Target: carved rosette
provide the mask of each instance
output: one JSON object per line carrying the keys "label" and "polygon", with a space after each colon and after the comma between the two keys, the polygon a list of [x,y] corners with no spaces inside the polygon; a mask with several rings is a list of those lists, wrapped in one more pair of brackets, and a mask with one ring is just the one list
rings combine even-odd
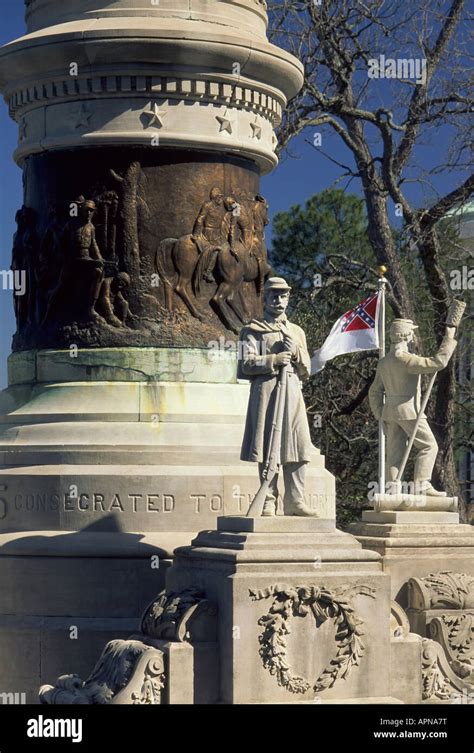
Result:
{"label": "carved rosette", "polygon": [[[356,615],[352,600],[357,595],[375,598],[375,590],[364,585],[329,590],[323,587],[313,586],[298,586],[286,588],[280,585],[275,585],[262,590],[249,590],[251,598],[256,601],[272,597],[273,601],[268,613],[260,618],[257,623],[264,628],[259,640],[261,646],[259,651],[264,667],[275,677],[279,685],[292,693],[303,694],[312,689],[317,693],[332,687],[338,679],[346,679],[354,668],[358,666],[364,653],[363,632],[363,622]],[[330,618],[336,626],[335,641],[337,649],[335,655],[329,659],[326,667],[313,684],[305,678],[292,673],[287,656],[287,637],[291,632],[291,622],[294,617],[305,617],[309,615],[314,617],[316,629]]]}

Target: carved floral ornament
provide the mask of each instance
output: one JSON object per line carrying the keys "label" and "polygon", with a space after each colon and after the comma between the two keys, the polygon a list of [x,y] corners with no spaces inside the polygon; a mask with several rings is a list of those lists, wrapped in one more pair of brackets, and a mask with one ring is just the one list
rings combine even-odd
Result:
{"label": "carved floral ornament", "polygon": [[39,690],[40,703],[55,705],[71,704],[87,705],[116,703],[119,696],[127,693],[127,685],[130,691],[127,700],[133,704],[160,704],[165,683],[165,671],[163,653],[140,641],[132,639],[126,640],[117,639],[107,643],[89,678],[85,682],[76,674],[66,674],[59,677],[54,685],[43,685]]}
{"label": "carved floral ornament", "polygon": [[474,685],[474,614],[468,613],[453,614],[449,613],[434,617],[429,624],[429,633],[432,639],[438,642],[442,647],[452,669],[458,676]]}
{"label": "carved floral ornament", "polygon": [[459,675],[456,665],[449,661],[443,648],[437,641],[423,637],[421,656],[422,684],[422,700],[432,703],[443,702],[453,704],[474,704],[474,687],[472,679],[468,674]]}
{"label": "carved floral ornament", "polygon": [[[274,585],[262,590],[249,590],[251,598],[256,601],[273,597],[273,601],[268,612],[257,621],[264,629],[259,638],[260,648],[259,652],[264,666],[276,679],[279,685],[293,693],[305,693],[312,688],[317,693],[332,687],[338,679],[346,679],[354,667],[358,666],[365,649],[362,639],[364,633],[362,629],[363,621],[357,617],[351,601],[357,594],[375,599],[375,590],[365,585],[346,587],[331,590],[316,586],[303,586],[285,587],[281,585]],[[293,617],[305,617],[312,614],[317,629],[329,619],[333,621],[336,627],[335,639],[337,651],[313,685],[306,678],[293,674],[287,658],[287,637],[291,632],[291,624]]]}
{"label": "carved floral ornament", "polygon": [[424,700],[431,700],[435,699],[449,701],[454,690],[453,686],[440,665],[440,646],[433,641],[425,638],[422,643],[422,696]]}
{"label": "carved floral ornament", "polygon": [[457,573],[450,571],[434,572],[423,578],[410,578],[409,583],[409,593],[410,607],[414,609],[474,609],[474,577],[463,573]]}
{"label": "carved floral ornament", "polygon": [[[164,649],[157,644],[156,638],[167,642],[204,641],[215,640],[216,626],[216,609],[205,597],[204,593],[193,587],[179,592],[161,591],[156,598],[147,608],[142,617],[140,634],[126,640],[116,639],[107,643],[90,676],[84,682],[78,675],[72,674],[61,675],[53,685],[44,685],[40,688],[39,695],[41,703],[54,705],[73,704],[124,704],[157,705],[164,702],[164,691],[166,684]],[[150,638],[155,639],[154,644],[147,643]]]}

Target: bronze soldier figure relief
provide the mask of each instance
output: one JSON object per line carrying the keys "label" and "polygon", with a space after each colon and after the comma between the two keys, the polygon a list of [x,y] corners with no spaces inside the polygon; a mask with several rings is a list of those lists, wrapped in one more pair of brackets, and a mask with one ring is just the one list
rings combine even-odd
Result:
{"label": "bronze soldier figure relief", "polygon": [[224,203],[224,197],[219,188],[215,187],[210,190],[210,199],[203,204],[200,210],[193,229],[192,238],[196,243],[204,263],[203,279],[209,282],[213,282],[212,272],[220,246],[223,241],[223,226],[224,218],[227,208]]}
{"label": "bronze soldier figure relief", "polygon": [[35,266],[36,262],[35,255],[37,242],[35,226],[35,212],[31,208],[24,206],[16,213],[17,230],[13,239],[13,245],[11,269],[15,275],[23,276],[25,289],[22,295],[14,294],[14,308],[18,331],[33,323],[35,314],[35,301],[36,285]]}
{"label": "bronze soldier figure relief", "polygon": [[174,311],[173,293],[180,297],[193,317],[203,321],[205,316],[198,306],[197,297],[201,295],[203,282],[217,284],[210,303],[228,329],[238,334],[242,326],[252,315],[243,292],[243,283],[254,283],[257,296],[261,294],[264,281],[272,271],[268,263],[264,241],[264,230],[268,221],[266,200],[259,195],[253,196],[239,189],[225,197],[219,188],[213,187],[210,192],[210,198],[201,206],[191,234],[177,238],[166,238],[159,244],[155,258],[155,265],[164,286],[166,309]]}
{"label": "bronze soldier figure relief", "polygon": [[58,284],[51,294],[48,306],[43,321],[43,325],[47,323],[58,309],[60,300],[75,291],[78,299],[79,318],[88,321],[104,321],[96,311],[95,308],[100,292],[104,275],[104,261],[96,241],[95,230],[92,220],[97,206],[93,200],[87,200],[82,196],[77,199],[78,213],[77,217],[72,217],[66,227],[64,237],[64,251],[63,264]]}
{"label": "bronze soldier figure relief", "polygon": [[[201,322],[226,329],[238,334],[243,324],[260,312],[264,280],[271,274],[264,241],[265,226],[268,222],[268,206],[264,198],[239,187],[226,195],[217,185],[211,188],[208,200],[201,204],[191,232],[178,238],[164,238],[144,267],[140,254],[141,237],[131,232],[138,204],[147,211],[145,198],[138,196],[138,167],[134,174],[134,194],[124,177],[119,192],[108,188],[109,177],[97,181],[87,199],[82,195],[73,203],[77,208],[77,216],[70,216],[71,205],[67,199],[52,205],[44,219],[33,217],[34,211],[24,207],[17,214],[18,229],[14,241],[12,270],[23,270],[27,280],[27,295],[15,299],[17,322],[17,343],[21,348],[38,338],[47,341],[54,339],[56,329],[67,342],[75,325],[74,337],[97,338],[101,341],[111,337],[106,326],[116,328],[118,338],[128,337],[123,328],[134,329],[139,296],[148,297],[157,305],[151,315],[157,317],[156,327],[162,312],[174,312],[176,296],[182,300],[191,316]],[[151,274],[155,268],[160,283],[152,290]]]}

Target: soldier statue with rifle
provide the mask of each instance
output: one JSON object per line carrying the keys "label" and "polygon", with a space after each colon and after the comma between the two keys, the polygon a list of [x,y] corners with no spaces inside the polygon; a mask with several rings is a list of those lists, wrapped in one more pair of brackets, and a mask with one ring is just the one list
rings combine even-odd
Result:
{"label": "soldier statue with rifle", "polygon": [[301,386],[310,373],[310,359],[303,330],[295,324],[290,323],[286,317],[290,288],[284,279],[277,277],[267,279],[264,288],[264,320],[252,320],[240,333],[238,377],[251,380],[251,388],[241,455],[242,460],[258,463],[261,486],[247,514],[252,517],[275,515],[278,497],[278,477],[281,468],[284,477],[285,487],[283,505],[284,515],[317,516],[305,503],[304,493],[306,466],[310,460],[313,449]]}
{"label": "soldier statue with rifle", "polygon": [[[433,497],[444,497],[447,493],[435,489],[430,481],[438,451],[438,445],[428,422],[425,411],[437,373],[446,367],[457,345],[455,337],[456,329],[460,322],[465,305],[462,301],[453,301],[448,312],[445,334],[438,351],[433,357],[423,357],[409,352],[409,345],[413,340],[416,326],[411,320],[396,318],[390,326],[390,352],[379,360],[375,377],[369,391],[370,407],[375,417],[383,423],[387,439],[387,465],[391,494],[400,493],[404,470],[413,444],[417,451],[414,469],[414,493]],[[422,400],[421,396],[420,377],[426,373],[432,376]]]}

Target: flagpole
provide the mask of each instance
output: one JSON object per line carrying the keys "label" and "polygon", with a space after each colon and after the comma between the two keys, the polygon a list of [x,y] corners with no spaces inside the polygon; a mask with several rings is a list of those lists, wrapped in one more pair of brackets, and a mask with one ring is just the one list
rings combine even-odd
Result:
{"label": "flagpole", "polygon": [[[386,267],[382,265],[378,269],[380,276],[378,280],[378,288],[380,295],[379,307],[378,328],[379,350],[379,360],[385,356],[385,295],[387,280],[384,275],[387,271]],[[379,480],[379,494],[385,494],[385,433],[382,416],[379,421],[378,443],[379,443],[379,465],[378,470]]]}

